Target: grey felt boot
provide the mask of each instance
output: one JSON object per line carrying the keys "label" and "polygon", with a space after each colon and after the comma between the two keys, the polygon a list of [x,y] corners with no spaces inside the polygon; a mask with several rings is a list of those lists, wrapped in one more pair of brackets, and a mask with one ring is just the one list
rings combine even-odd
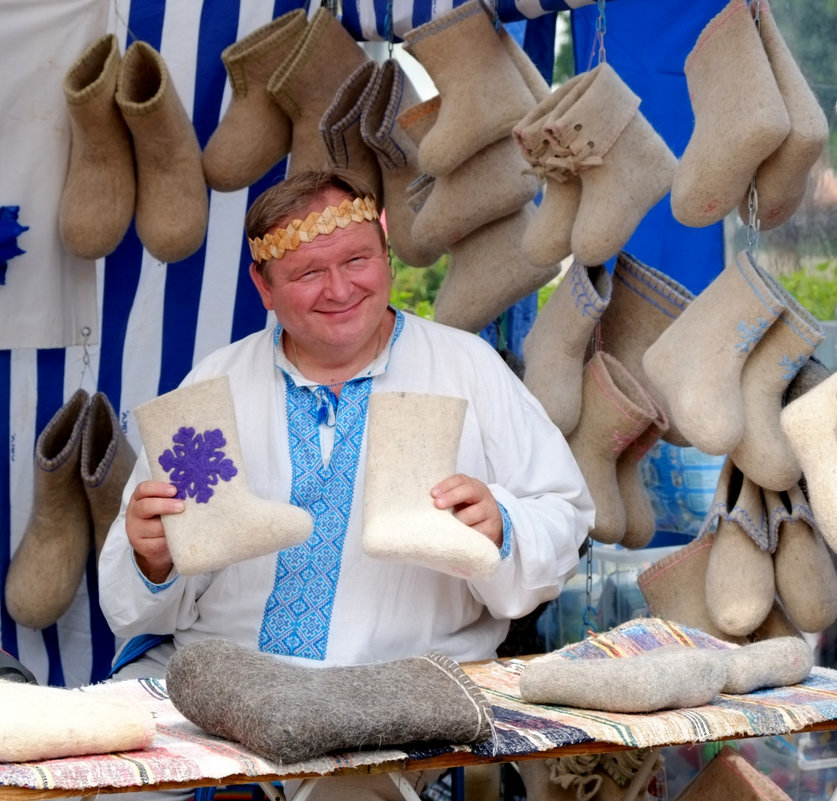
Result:
{"label": "grey felt boot", "polygon": [[5,600],[10,616],[20,624],[35,629],[42,629],[56,622],[69,609],[81,582],[92,543],[92,526],[80,472],[83,430],[90,398],[84,390],[78,390],[56,413],[38,436],[35,449],[35,476],[33,510],[21,540],[13,554],[5,582]]}

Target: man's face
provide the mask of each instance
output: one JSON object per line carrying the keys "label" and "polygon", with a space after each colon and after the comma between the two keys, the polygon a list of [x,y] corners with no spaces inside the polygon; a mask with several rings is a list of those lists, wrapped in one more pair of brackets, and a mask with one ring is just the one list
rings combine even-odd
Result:
{"label": "man's face", "polygon": [[[266,309],[274,311],[279,321],[301,350],[329,353],[339,349],[349,352],[354,348],[361,349],[376,335],[390,298],[391,279],[386,250],[377,225],[369,222],[351,223],[344,229],[337,228],[330,234],[318,236],[313,242],[302,244],[297,250],[287,251],[282,259],[271,261],[264,265],[264,275],[260,275],[251,265],[251,276]],[[320,211],[328,205],[337,206],[348,195],[331,187],[296,216],[303,219],[312,211]]]}

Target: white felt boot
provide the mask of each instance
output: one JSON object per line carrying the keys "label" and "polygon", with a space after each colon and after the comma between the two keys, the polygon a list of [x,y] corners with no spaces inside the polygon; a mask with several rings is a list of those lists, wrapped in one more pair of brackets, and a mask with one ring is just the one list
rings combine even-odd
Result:
{"label": "white felt boot", "polygon": [[363,548],[368,555],[381,559],[408,562],[462,578],[483,578],[489,576],[499,564],[499,550],[486,536],[459,521],[450,510],[437,509],[430,494],[431,489],[439,482],[455,474],[458,448],[468,403],[460,398],[401,392],[374,393],[370,398],[367,427],[368,449],[363,508]]}
{"label": "white felt boot", "polygon": [[169,550],[175,567],[183,576],[205,573],[243,560],[289,548],[307,539],[313,531],[313,522],[308,512],[296,506],[254,497],[249,490],[238,442],[237,422],[228,377],[225,375],[174,390],[137,407],[135,414],[153,479],[174,484],[187,506],[183,512],[162,517]]}

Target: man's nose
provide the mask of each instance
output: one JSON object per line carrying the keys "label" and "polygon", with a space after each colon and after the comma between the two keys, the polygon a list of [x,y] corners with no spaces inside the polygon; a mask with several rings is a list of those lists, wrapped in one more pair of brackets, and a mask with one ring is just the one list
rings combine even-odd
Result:
{"label": "man's nose", "polygon": [[351,293],[351,283],[347,272],[340,266],[334,266],[327,270],[324,289],[331,297],[344,297]]}

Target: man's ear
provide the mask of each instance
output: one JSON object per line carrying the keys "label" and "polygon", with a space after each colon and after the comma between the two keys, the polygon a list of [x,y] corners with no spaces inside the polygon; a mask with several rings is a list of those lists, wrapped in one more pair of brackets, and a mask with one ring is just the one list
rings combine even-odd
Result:
{"label": "man's ear", "polygon": [[273,310],[270,288],[270,285],[264,275],[257,268],[255,262],[251,262],[249,269],[250,276],[261,298],[264,307],[268,312]]}

